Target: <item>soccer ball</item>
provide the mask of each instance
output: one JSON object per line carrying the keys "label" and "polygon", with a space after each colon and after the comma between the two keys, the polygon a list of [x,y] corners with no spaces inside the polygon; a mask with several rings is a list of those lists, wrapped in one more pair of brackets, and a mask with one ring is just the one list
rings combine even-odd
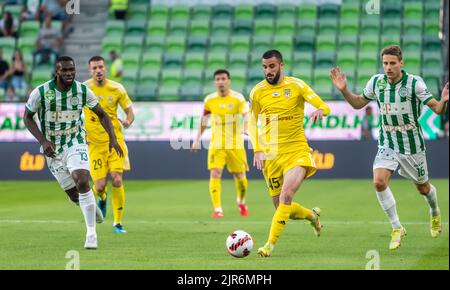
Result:
{"label": "soccer ball", "polygon": [[232,232],[227,238],[226,242],[226,246],[228,251],[233,257],[242,258],[248,256],[251,252],[253,248],[253,240],[251,236],[246,232],[241,230],[239,230]]}

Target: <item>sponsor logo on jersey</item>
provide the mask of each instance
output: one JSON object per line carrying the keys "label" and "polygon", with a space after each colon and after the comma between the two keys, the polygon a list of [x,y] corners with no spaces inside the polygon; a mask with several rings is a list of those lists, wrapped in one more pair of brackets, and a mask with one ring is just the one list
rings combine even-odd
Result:
{"label": "sponsor logo on jersey", "polygon": [[48,90],[47,92],[46,90],[44,97],[47,101],[52,102],[54,102],[56,98],[56,94],[54,90]]}
{"label": "sponsor logo on jersey", "polygon": [[409,90],[405,87],[401,87],[398,92],[399,96],[403,99],[404,99],[408,98],[406,97],[410,95]]}
{"label": "sponsor logo on jersey", "polygon": [[386,80],[382,79],[381,79],[377,81],[377,86],[379,90],[385,90],[386,86],[387,88],[387,84]]}
{"label": "sponsor logo on jersey", "polygon": [[79,103],[78,96],[72,96],[71,101],[72,106],[78,106]]}
{"label": "sponsor logo on jersey", "polygon": [[279,97],[280,96],[280,92],[273,92],[272,95],[274,97]]}
{"label": "sponsor logo on jersey", "polygon": [[287,88],[288,89],[284,89],[283,92],[284,97],[288,98],[289,97],[291,96],[291,89]]}

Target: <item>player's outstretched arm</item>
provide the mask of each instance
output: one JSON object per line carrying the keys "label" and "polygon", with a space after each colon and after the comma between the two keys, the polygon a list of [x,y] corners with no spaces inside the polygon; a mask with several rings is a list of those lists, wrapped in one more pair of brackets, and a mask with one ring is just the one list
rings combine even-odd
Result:
{"label": "player's outstretched arm", "polygon": [[111,120],[106,112],[102,109],[100,105],[98,105],[91,109],[99,118],[100,122],[105,130],[109,136],[109,143],[110,151],[113,147],[121,158],[124,154],[123,151],[118,143],[116,138]]}
{"label": "player's outstretched arm", "polygon": [[27,110],[25,110],[23,118],[24,119],[24,123],[27,128],[34,137],[35,137],[42,147],[45,155],[52,158],[56,157],[55,149],[55,145],[46,139],[45,137],[40,130],[33,117],[35,113],[31,113]]}
{"label": "player's outstretched arm", "polygon": [[442,91],[440,100],[438,101],[434,99],[432,99],[425,104],[432,109],[436,114],[444,114],[446,110],[446,107],[448,103],[449,97],[449,83],[447,82]]}
{"label": "player's outstretched arm", "polygon": [[124,120],[122,120],[118,118],[119,121],[125,129],[128,129],[134,121],[135,117],[134,112],[132,107],[131,106],[127,108],[123,110],[124,111],[126,115],[126,119]]}
{"label": "player's outstretched arm", "polygon": [[341,72],[339,67],[337,67],[332,69],[330,73],[330,77],[332,81],[334,86],[339,90],[346,100],[352,107],[356,109],[360,109],[366,106],[369,102],[369,100],[365,99],[363,96],[354,94],[348,90],[346,75],[345,74]]}

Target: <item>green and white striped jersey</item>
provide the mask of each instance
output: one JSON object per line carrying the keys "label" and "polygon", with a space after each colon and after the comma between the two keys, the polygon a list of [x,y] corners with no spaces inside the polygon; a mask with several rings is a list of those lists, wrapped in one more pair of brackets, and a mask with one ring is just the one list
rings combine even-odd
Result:
{"label": "green and white striped jersey", "polygon": [[428,90],[422,78],[402,71],[404,76],[395,84],[390,84],[386,75],[382,74],[373,75],[364,89],[363,96],[369,100],[376,100],[378,104],[380,115],[382,119],[379,137],[379,146],[392,149],[401,154],[405,154],[410,155],[425,151],[425,145],[422,130],[419,123],[419,119],[422,105],[434,98]]}
{"label": "green and white striped jersey", "polygon": [[98,105],[98,99],[90,89],[85,85],[77,81],[74,81],[71,88],[66,91],[60,91],[56,86],[56,80],[54,79],[43,84],[34,89],[30,95],[25,107],[28,112],[33,113],[38,113],[38,117],[40,121],[41,132],[48,140],[56,145],[56,152],[60,153],[76,144],[86,144],[86,135],[82,118],[83,108],[85,105],[92,109]]}

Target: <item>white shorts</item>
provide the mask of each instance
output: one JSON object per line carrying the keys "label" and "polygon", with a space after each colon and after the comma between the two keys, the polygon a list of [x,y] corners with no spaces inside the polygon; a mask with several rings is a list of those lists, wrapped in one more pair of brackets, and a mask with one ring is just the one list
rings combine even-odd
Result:
{"label": "white shorts", "polygon": [[88,144],[78,144],[59,154],[57,154],[55,158],[46,157],[48,167],[64,191],[73,188],[76,186],[71,174],[73,171],[81,169],[90,171],[88,148]]}
{"label": "white shorts", "polygon": [[417,184],[423,184],[427,182],[429,178],[426,157],[425,152],[422,152],[411,155],[407,155],[401,154],[389,148],[380,147],[374,161],[373,169],[382,168],[394,171],[395,172],[400,165],[399,174],[404,177],[409,179],[413,181]]}

